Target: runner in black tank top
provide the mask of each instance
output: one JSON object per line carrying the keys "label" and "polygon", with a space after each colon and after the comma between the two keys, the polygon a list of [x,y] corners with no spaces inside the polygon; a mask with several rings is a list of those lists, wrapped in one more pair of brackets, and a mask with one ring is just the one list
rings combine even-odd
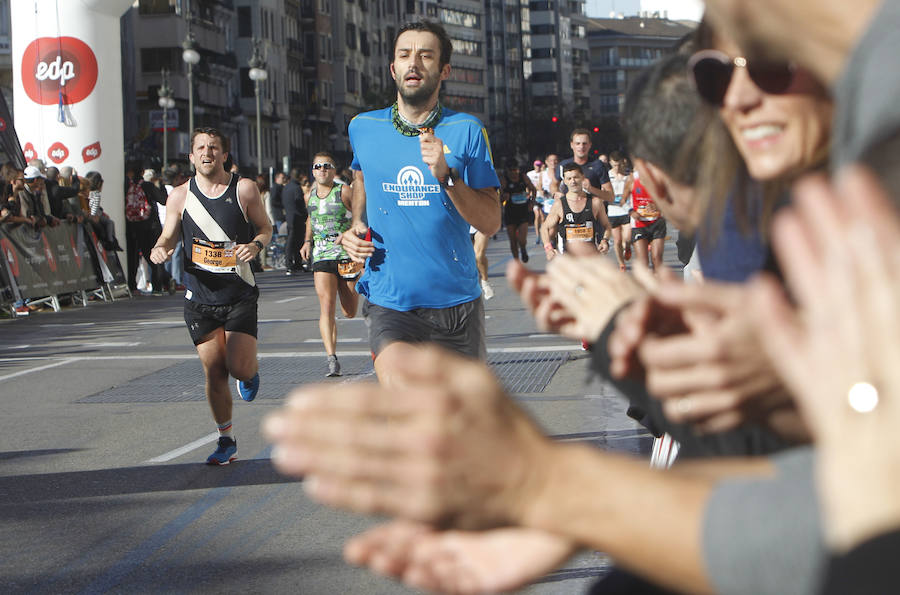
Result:
{"label": "runner in black tank top", "polygon": [[599,226],[592,210],[592,200],[586,200],[583,209],[577,213],[572,210],[565,196],[560,199],[563,215],[562,221],[557,227],[557,248],[560,253],[565,253],[568,241],[580,241],[597,245],[596,238],[596,232]]}
{"label": "runner in black tank top", "polygon": [[504,219],[509,239],[511,253],[515,259],[521,258],[522,262],[528,262],[529,258],[527,251],[527,235],[530,224],[533,219],[532,206],[535,189],[531,182],[526,176],[522,175],[518,164],[513,160],[508,160],[506,166],[501,198],[504,204]]}
{"label": "runner in black tank top", "polygon": [[[201,262],[204,246],[195,244],[195,239],[208,241],[212,239],[207,236],[188,211],[182,213],[182,238],[185,248],[184,253],[184,283],[188,290],[188,299],[201,304],[216,305],[232,304],[253,294],[255,290],[255,283],[251,272],[246,279],[233,272],[229,273],[210,272]],[[188,192],[218,224],[230,240],[238,244],[246,244],[252,241],[251,228],[239,203],[237,188],[239,177],[230,173],[231,178],[226,190],[218,197],[208,197],[198,188],[196,178],[192,177],[189,182]]]}
{"label": "runner in black tank top", "polygon": [[[545,250],[548,260],[552,260],[557,253],[564,252],[569,242],[583,242],[595,247],[600,253],[605,254],[609,248],[608,238],[611,234],[611,228],[601,199],[586,193],[582,186],[585,179],[578,164],[570,163],[564,166],[563,175],[569,189],[566,194],[553,204],[541,229]],[[576,212],[570,205],[583,202],[585,206]]]}
{"label": "runner in black tank top", "polygon": [[184,315],[189,333],[196,347],[206,377],[206,394],[219,435],[217,448],[205,461],[211,465],[226,465],[237,457],[237,450],[232,431],[232,395],[228,384],[230,375],[236,379],[238,392],[243,400],[252,401],[256,396],[260,385],[257,356],[257,306],[258,290],[248,263],[260,253],[271,239],[272,227],[263,207],[256,184],[248,179],[241,179],[225,171],[223,165],[228,152],[227,139],[215,128],[196,129],[192,134],[190,160],[198,172],[196,176],[172,191],[168,198],[165,227],[150,255],[150,260],[159,265],[171,257],[179,237],[183,239],[185,260],[184,280],[187,287],[184,304]]}

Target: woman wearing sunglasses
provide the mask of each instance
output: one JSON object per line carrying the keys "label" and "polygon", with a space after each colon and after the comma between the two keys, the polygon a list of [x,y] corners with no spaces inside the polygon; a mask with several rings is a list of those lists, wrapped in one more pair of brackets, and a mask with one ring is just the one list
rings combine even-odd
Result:
{"label": "woman wearing sunglasses", "polygon": [[337,330],[335,317],[337,296],[339,297],[344,317],[352,318],[356,315],[359,297],[354,288],[355,280],[361,269],[352,262],[342,246],[335,243],[336,239],[349,229],[352,219],[350,210],[352,202],[352,192],[349,185],[335,183],[336,170],[334,157],[325,151],[315,154],[312,168],[315,181],[305,198],[309,215],[307,220],[306,241],[300,252],[303,260],[311,260],[315,287],[320,305],[319,329],[327,355],[328,377],[340,376],[340,365],[336,355]]}

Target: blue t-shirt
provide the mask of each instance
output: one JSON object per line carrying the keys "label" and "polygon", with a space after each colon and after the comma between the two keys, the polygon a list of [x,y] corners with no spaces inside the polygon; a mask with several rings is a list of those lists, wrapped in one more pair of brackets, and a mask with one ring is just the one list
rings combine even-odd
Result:
{"label": "blue t-shirt", "polygon": [[[581,166],[584,177],[588,179],[591,185],[597,188],[601,188],[603,184],[610,182],[608,171],[604,163],[598,159],[587,163]],[[564,194],[568,191],[567,187],[563,181],[563,169],[565,165],[574,162],[574,157],[570,157],[560,162],[558,167],[559,191]]]}
{"label": "blue t-shirt", "polygon": [[[424,308],[447,308],[478,299],[481,290],[467,222],[460,215],[447,194],[422,160],[419,137],[404,136],[393,127],[389,108],[358,114],[349,124],[349,136],[354,155],[350,168],[363,171],[366,191],[366,214],[376,252],[367,260],[365,271],[357,285],[358,292],[376,305],[402,311]],[[443,108],[443,115],[434,132],[443,142],[445,157],[449,167],[457,169],[462,180],[473,189],[499,187],[486,130],[478,118]]]}

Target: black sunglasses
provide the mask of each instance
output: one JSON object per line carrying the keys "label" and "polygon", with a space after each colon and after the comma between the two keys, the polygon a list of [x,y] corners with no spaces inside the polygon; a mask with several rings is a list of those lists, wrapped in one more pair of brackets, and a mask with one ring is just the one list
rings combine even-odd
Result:
{"label": "black sunglasses", "polygon": [[329,163],[317,163],[312,166],[312,169],[315,170],[323,169],[324,170],[334,169],[335,167],[333,164]]}
{"label": "black sunglasses", "polygon": [[794,80],[795,66],[790,63],[755,60],[751,63],[745,56],[732,58],[722,52],[715,50],[703,50],[696,53],[690,58],[688,65],[696,90],[703,100],[715,106],[722,106],[735,68],[746,68],[750,78],[761,91],[771,94],[781,94],[786,92]]}

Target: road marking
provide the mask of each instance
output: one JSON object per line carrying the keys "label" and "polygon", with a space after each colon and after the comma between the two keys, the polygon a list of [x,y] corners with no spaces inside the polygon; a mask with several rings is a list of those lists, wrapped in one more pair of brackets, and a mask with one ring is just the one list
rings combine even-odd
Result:
{"label": "road marking", "polygon": [[160,463],[169,461],[203,446],[215,442],[218,438],[218,433],[214,432],[174,450],[173,450],[143,462],[146,464]]}
{"label": "road marking", "polygon": [[57,367],[78,361],[79,358],[68,358],[64,360],[25,370],[5,375],[0,377],[0,382],[35,372],[37,372],[52,368]]}
{"label": "road marking", "polygon": [[296,322],[292,319],[261,319],[257,322],[262,323],[287,323]]}
{"label": "road marking", "polygon": [[97,323],[93,322],[83,322],[81,323],[51,323],[41,324],[40,326],[44,328],[55,327],[61,327],[84,326],[93,326]]}
{"label": "road marking", "polygon": [[[89,355],[73,356],[63,361],[48,365],[53,367],[73,362],[86,361],[135,360],[194,360],[199,358],[196,353],[177,353],[173,354],[115,355]],[[529,353],[547,351],[553,352],[580,351],[580,346],[576,344],[528,346],[516,347],[496,347],[487,349],[488,353],[511,353],[522,352]],[[262,352],[257,354],[259,359],[308,358],[318,358],[322,356],[322,352],[289,351],[291,352]],[[12,357],[0,358],[0,362],[40,361],[54,359],[54,356],[37,356],[35,357]],[[371,357],[371,353],[368,349],[357,351],[339,351],[338,356],[355,357]],[[12,377],[44,369],[44,367],[40,367],[15,373]],[[0,377],[1,380],[8,377]]]}
{"label": "road marking", "polygon": [[8,347],[11,349],[21,350],[29,348],[33,346],[29,344],[22,344],[24,345],[20,345]]}
{"label": "road marking", "polygon": [[551,335],[547,333],[540,333],[538,334],[533,334],[527,335],[527,338],[545,338]]}
{"label": "road marking", "polygon": [[294,297],[288,298],[275,301],[275,303],[280,304],[282,304],[297,300],[303,299],[307,296],[296,296]]}

